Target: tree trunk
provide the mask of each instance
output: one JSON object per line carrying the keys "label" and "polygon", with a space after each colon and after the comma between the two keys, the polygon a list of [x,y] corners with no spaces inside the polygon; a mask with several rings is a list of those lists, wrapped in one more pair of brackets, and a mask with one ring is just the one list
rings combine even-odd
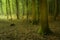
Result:
{"label": "tree trunk", "polygon": [[8,13],[8,1],[6,0],[6,7],[7,19],[9,18]]}
{"label": "tree trunk", "polygon": [[9,11],[9,13],[12,21],[11,9],[10,0],[6,0],[8,1]]}
{"label": "tree trunk", "polygon": [[2,0],[0,0],[1,10],[2,15],[3,13],[3,9],[2,4]]}
{"label": "tree trunk", "polygon": [[54,20],[56,20],[57,15],[58,17],[59,12],[58,1],[59,0],[55,0],[55,5],[54,16]]}
{"label": "tree trunk", "polygon": [[38,33],[43,34],[47,34],[51,33],[50,28],[49,30],[48,20],[48,16],[47,5],[47,0],[41,0],[40,3],[41,1],[40,6],[40,13],[41,19],[40,17],[41,21],[40,20],[41,24],[41,25],[38,31]]}
{"label": "tree trunk", "polygon": [[16,16],[17,14],[17,19],[19,19],[19,5],[18,0],[16,0],[16,10],[17,8],[16,12],[17,10]]}
{"label": "tree trunk", "polygon": [[38,22],[40,22],[40,2],[39,1],[41,0],[38,0]]}
{"label": "tree trunk", "polygon": [[35,11],[37,11],[35,9],[36,5],[35,4],[35,0],[32,0],[32,22],[33,24],[37,24],[36,15]]}
{"label": "tree trunk", "polygon": [[23,11],[23,17],[24,15],[25,9],[24,11],[25,7],[24,9],[25,5],[24,7],[24,1],[22,1],[22,5]]}
{"label": "tree trunk", "polygon": [[26,0],[26,2],[27,12],[26,17],[27,15],[27,23],[28,21],[28,8],[29,4],[28,6],[28,0]]}

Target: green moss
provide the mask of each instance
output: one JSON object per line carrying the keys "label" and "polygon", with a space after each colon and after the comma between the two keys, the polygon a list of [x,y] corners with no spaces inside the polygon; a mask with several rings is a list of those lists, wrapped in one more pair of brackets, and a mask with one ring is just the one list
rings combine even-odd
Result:
{"label": "green moss", "polygon": [[38,28],[38,34],[43,35],[48,35],[53,33],[49,28],[44,30],[45,29],[40,28],[39,30]]}

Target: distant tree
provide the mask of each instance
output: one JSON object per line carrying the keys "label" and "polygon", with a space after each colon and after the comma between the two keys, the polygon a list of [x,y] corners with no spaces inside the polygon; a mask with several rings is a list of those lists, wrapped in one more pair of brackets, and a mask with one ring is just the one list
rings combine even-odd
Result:
{"label": "distant tree", "polygon": [[26,7],[27,10],[26,12],[27,14],[26,13],[27,19],[28,22],[28,5],[29,7],[28,2],[30,0],[26,0],[26,6],[27,8]]}
{"label": "distant tree", "polygon": [[40,18],[41,22],[40,20],[41,24],[41,25],[38,31],[39,35],[40,34],[46,35],[51,33],[51,30],[49,29],[48,20],[48,15],[47,4],[47,0],[40,0]]}
{"label": "distant tree", "polygon": [[9,18],[8,13],[8,1],[6,0],[6,7],[7,19]]}
{"label": "distant tree", "polygon": [[7,19],[9,19],[9,14],[10,16],[12,21],[11,9],[10,0],[6,0],[6,7]]}
{"label": "distant tree", "polygon": [[54,20],[56,20],[57,15],[58,17],[59,11],[59,7],[58,3],[59,5],[58,0],[55,0],[55,7],[54,16]]}
{"label": "distant tree", "polygon": [[11,9],[11,7],[10,0],[6,0],[8,1],[9,13],[12,21]]}
{"label": "distant tree", "polygon": [[25,7],[24,4],[25,6],[24,2],[26,1],[22,1],[22,5],[23,9],[22,7],[23,11],[23,17],[24,15],[25,9],[24,11]]}
{"label": "distant tree", "polygon": [[1,12],[3,15],[3,10],[2,3],[3,5],[2,0],[0,0]]}
{"label": "distant tree", "polygon": [[37,8],[38,12],[38,16],[37,14],[38,18],[38,23],[40,19],[40,0],[36,0],[38,1],[37,5],[39,6]]}
{"label": "distant tree", "polygon": [[16,11],[17,19],[19,19],[19,2],[20,1],[16,0],[16,9],[17,13]]}
{"label": "distant tree", "polygon": [[35,11],[36,11],[35,7],[36,9],[35,0],[32,0],[32,22],[33,24],[37,24],[36,15]]}

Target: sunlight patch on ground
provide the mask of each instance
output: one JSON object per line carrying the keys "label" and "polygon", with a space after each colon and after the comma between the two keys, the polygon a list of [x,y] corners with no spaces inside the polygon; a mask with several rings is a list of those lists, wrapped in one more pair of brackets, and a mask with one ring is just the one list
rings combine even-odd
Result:
{"label": "sunlight patch on ground", "polygon": [[[9,16],[8,17],[8,19],[7,18],[7,16],[3,15],[0,15],[0,19],[5,20],[9,20],[10,19],[12,18]],[[12,17],[13,21],[15,18],[16,20],[16,16],[13,15]]]}
{"label": "sunlight patch on ground", "polygon": [[[5,15],[0,15],[0,19],[3,20],[9,20],[13,19],[11,20],[16,20],[17,18],[17,16],[16,15],[12,15],[12,18],[9,14],[8,19],[7,18],[7,16]],[[19,16],[20,20],[24,20],[28,18],[27,17],[26,15],[24,16],[20,16],[20,18]]]}
{"label": "sunlight patch on ground", "polygon": [[1,15],[0,14],[0,19],[7,19],[7,16]]}

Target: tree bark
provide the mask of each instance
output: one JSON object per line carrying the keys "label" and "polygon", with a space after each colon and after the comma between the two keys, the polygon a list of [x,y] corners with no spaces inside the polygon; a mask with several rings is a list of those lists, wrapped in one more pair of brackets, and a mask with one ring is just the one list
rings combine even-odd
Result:
{"label": "tree bark", "polygon": [[46,35],[44,34],[50,34],[51,32],[49,28],[48,21],[48,16],[47,5],[47,0],[41,0],[40,3],[41,1],[40,8],[40,18],[41,22],[40,20],[41,24],[41,25],[38,31],[38,33]]}

